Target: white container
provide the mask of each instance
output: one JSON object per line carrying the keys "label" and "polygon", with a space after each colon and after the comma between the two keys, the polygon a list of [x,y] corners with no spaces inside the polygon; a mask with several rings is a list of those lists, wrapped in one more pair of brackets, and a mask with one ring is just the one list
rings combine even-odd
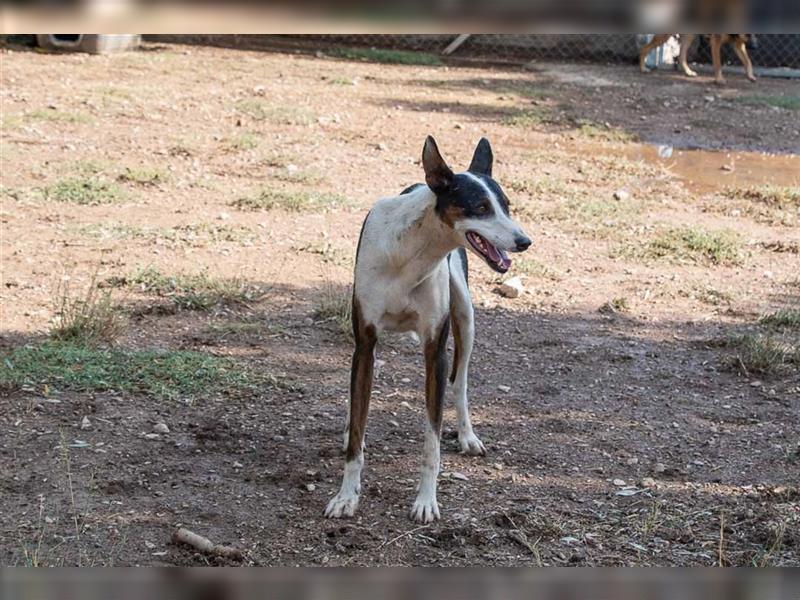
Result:
{"label": "white container", "polygon": [[[675,65],[680,52],[680,44],[678,39],[673,35],[669,40],[657,48],[655,48],[648,53],[645,59],[645,65],[649,68],[658,68],[667,65]],[[641,48],[647,43],[654,37],[651,33],[644,35],[637,35],[637,40]]]}
{"label": "white container", "polygon": [[141,34],[37,34],[37,41],[39,46],[49,50],[62,51],[85,52],[95,54],[100,54],[129,51],[137,49],[141,41]]}

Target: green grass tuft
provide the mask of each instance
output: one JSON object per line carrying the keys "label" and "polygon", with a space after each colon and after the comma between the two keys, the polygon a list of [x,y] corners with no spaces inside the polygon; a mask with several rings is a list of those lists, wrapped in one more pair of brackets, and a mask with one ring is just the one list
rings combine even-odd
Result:
{"label": "green grass tuft", "polygon": [[517,273],[523,274],[530,277],[545,278],[553,280],[558,280],[559,276],[553,269],[537,260],[530,258],[514,258],[512,264],[512,268]]}
{"label": "green grass tuft", "polygon": [[734,342],[737,351],[732,364],[746,375],[752,374],[769,375],[781,373],[790,368],[795,368],[800,365],[800,347],[787,341],[771,335],[754,334],[743,336]]}
{"label": "green grass tuft", "polygon": [[436,66],[442,65],[442,61],[440,57],[434,54],[423,52],[399,50],[371,48],[337,48],[329,50],[329,55],[350,60],[356,60],[389,64]]}
{"label": "green grass tuft", "polygon": [[267,121],[275,124],[292,125],[309,125],[315,122],[315,116],[307,110],[298,107],[282,106],[275,106],[261,100],[250,99],[238,102],[236,106],[237,110],[257,121]]}
{"label": "green grass tuft", "polygon": [[104,222],[80,226],[74,229],[78,234],[99,239],[126,239],[163,240],[173,243],[200,246],[210,243],[231,242],[251,242],[257,238],[257,234],[248,228],[240,226],[231,226],[203,223],[181,225],[165,228],[148,226],[132,225],[116,222]]}
{"label": "green grass tuft", "polygon": [[352,86],[356,86],[356,81],[354,78],[350,78],[338,76],[334,77],[328,78],[327,82],[332,85]]}
{"label": "green grass tuft", "polygon": [[637,135],[609,125],[600,124],[587,120],[580,120],[576,123],[578,133],[590,139],[607,141],[612,142],[634,142],[639,139]]}
{"label": "green grass tuft", "polygon": [[628,312],[630,308],[627,298],[623,297],[616,297],[600,306],[598,310],[599,312],[607,314],[613,314],[623,312]]}
{"label": "green grass tuft", "polygon": [[92,176],[101,174],[109,169],[109,165],[102,161],[91,159],[87,159],[85,160],[79,160],[75,161],[69,165],[70,169],[75,171],[83,176]]}
{"label": "green grass tuft", "polygon": [[38,387],[86,392],[142,393],[161,399],[187,399],[224,393],[231,394],[254,391],[266,384],[275,383],[275,379],[256,374],[239,366],[232,360],[192,351],[161,351],[155,350],[139,351],[92,348],[65,342],[53,342],[22,346],[1,358],[0,367],[0,388],[11,389]]}
{"label": "green grass tuft", "polygon": [[196,274],[180,274],[169,276],[152,267],[148,267],[133,275],[127,282],[137,287],[142,291],[171,299],[181,309],[205,311],[223,305],[249,304],[261,298],[263,294],[261,290],[239,278],[215,278],[203,272]]}
{"label": "green grass tuft", "polygon": [[543,107],[520,109],[504,117],[501,121],[502,124],[507,126],[528,128],[549,124],[554,122],[549,110]]}
{"label": "green grass tuft", "polygon": [[760,323],[771,326],[785,328],[800,329],[800,309],[794,308],[786,308],[761,316]]}
{"label": "green grass tuft", "polygon": [[71,113],[50,109],[38,109],[23,115],[27,119],[53,122],[74,123],[87,123],[90,119],[87,115],[80,113]]}
{"label": "green grass tuft", "polygon": [[733,300],[733,295],[729,292],[719,290],[709,286],[701,286],[695,289],[695,297],[701,302],[713,306],[718,306],[722,304],[731,304]]}
{"label": "green grass tuft", "polygon": [[741,248],[742,243],[738,235],[730,230],[708,231],[698,227],[683,227],[670,229],[661,233],[642,248],[635,248],[628,252],[621,253],[643,258],[666,258],[718,265],[727,265],[740,264],[743,260]]}
{"label": "green grass tuft", "polygon": [[122,332],[124,325],[122,316],[113,303],[110,291],[100,291],[93,278],[84,296],[75,298],[71,294],[67,282],[60,287],[57,302],[55,318],[49,332],[52,339],[85,346],[94,346],[113,343]]}
{"label": "green grass tuft", "polygon": [[127,167],[124,172],[119,175],[118,179],[121,181],[134,183],[142,185],[155,185],[164,183],[168,178],[167,172],[157,167],[147,166],[138,166],[136,167]]}
{"label": "green grass tuft", "polygon": [[233,136],[225,140],[225,147],[230,150],[239,151],[243,151],[255,149],[259,143],[259,138],[254,134],[245,132],[241,134]]}
{"label": "green grass tuft", "polygon": [[310,185],[316,185],[320,183],[325,179],[323,175],[316,170],[312,168],[310,169],[295,169],[291,170],[287,169],[281,170],[274,174],[274,178],[278,180],[293,183],[298,183]]}
{"label": "green grass tuft", "polygon": [[342,286],[327,280],[314,297],[314,317],[319,320],[332,322],[336,327],[337,332],[347,339],[352,340],[353,336],[352,313],[352,286]]}
{"label": "green grass tuft", "polygon": [[745,188],[730,188],[725,190],[723,194],[723,202],[716,202],[711,208],[719,211],[728,212],[735,209],[759,222],[789,226],[797,224],[800,220],[800,187],[790,186],[765,185]]}
{"label": "green grass tuft", "polygon": [[95,205],[112,203],[121,200],[124,196],[123,191],[117,185],[90,177],[81,177],[62,180],[44,188],[44,197],[54,201],[83,205]]}
{"label": "green grass tuft", "polygon": [[800,208],[800,187],[768,185],[745,188],[726,189],[725,194],[728,198],[748,200],[773,207],[782,208]]}
{"label": "green grass tuft", "polygon": [[766,106],[775,107],[788,110],[800,110],[800,96],[781,96],[759,95],[748,95],[736,98],[736,100],[747,105],[758,106]]}
{"label": "green grass tuft", "polygon": [[314,192],[300,192],[263,190],[259,194],[238,198],[229,204],[241,210],[269,210],[278,209],[293,212],[313,212],[347,206],[351,203],[342,195]]}

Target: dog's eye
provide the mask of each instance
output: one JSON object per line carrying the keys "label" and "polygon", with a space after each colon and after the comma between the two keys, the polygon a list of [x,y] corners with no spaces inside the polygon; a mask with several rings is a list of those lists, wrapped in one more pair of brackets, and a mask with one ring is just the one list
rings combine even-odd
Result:
{"label": "dog's eye", "polygon": [[489,203],[484,201],[478,206],[476,210],[477,214],[481,215],[485,215],[489,213],[491,207],[490,207]]}

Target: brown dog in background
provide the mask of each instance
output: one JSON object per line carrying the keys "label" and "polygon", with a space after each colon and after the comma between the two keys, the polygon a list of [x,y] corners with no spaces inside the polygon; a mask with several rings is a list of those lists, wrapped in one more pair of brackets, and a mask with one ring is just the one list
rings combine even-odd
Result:
{"label": "brown dog in background", "polygon": [[[730,43],[746,70],[747,77],[751,82],[756,80],[753,71],[752,63],[747,53],[746,46],[750,38],[750,34],[709,34],[714,71],[715,83],[724,84],[725,80],[722,74],[721,49],[725,43]],[[680,34],[680,47],[679,64],[685,75],[689,77],[694,77],[698,74],[690,68],[687,61],[688,52],[697,34]],[[649,52],[665,43],[674,34],[656,34],[653,39],[640,49],[639,58],[640,70],[644,73],[649,71],[645,64],[645,58]]]}

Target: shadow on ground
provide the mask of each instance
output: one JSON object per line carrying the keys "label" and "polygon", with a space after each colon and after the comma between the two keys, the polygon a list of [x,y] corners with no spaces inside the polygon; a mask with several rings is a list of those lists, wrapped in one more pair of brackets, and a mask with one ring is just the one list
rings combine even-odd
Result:
{"label": "shadow on ground", "polygon": [[[418,347],[396,339],[382,346],[367,436],[367,461],[360,514],[354,521],[328,522],[320,516],[341,475],[340,432],[345,419],[350,345],[338,327],[315,317],[314,300],[323,290],[273,286],[268,297],[256,305],[225,308],[209,313],[144,314],[132,320],[126,345],[195,350],[236,359],[248,367],[282,376],[296,385],[272,386],[242,397],[217,394],[169,400],[104,392],[78,393],[37,385],[6,392],[0,485],[8,518],[3,528],[4,564],[214,564],[214,560],[172,545],[168,538],[178,523],[214,540],[241,546],[252,564],[453,565],[520,565],[797,564],[796,487],[791,482],[798,463],[797,373],[757,384],[725,366],[728,350],[707,341],[736,332],[716,323],[645,323],[619,315],[538,313],[525,310],[477,309],[477,338],[470,382],[474,424],[490,451],[485,459],[459,455],[451,403],[446,413],[440,498],[444,520],[424,528],[409,523],[405,514],[414,495],[424,420],[422,359]],[[40,340],[3,332],[4,348]],[[152,436],[154,423],[167,423],[170,433]],[[161,300],[140,298],[134,304]]]}

